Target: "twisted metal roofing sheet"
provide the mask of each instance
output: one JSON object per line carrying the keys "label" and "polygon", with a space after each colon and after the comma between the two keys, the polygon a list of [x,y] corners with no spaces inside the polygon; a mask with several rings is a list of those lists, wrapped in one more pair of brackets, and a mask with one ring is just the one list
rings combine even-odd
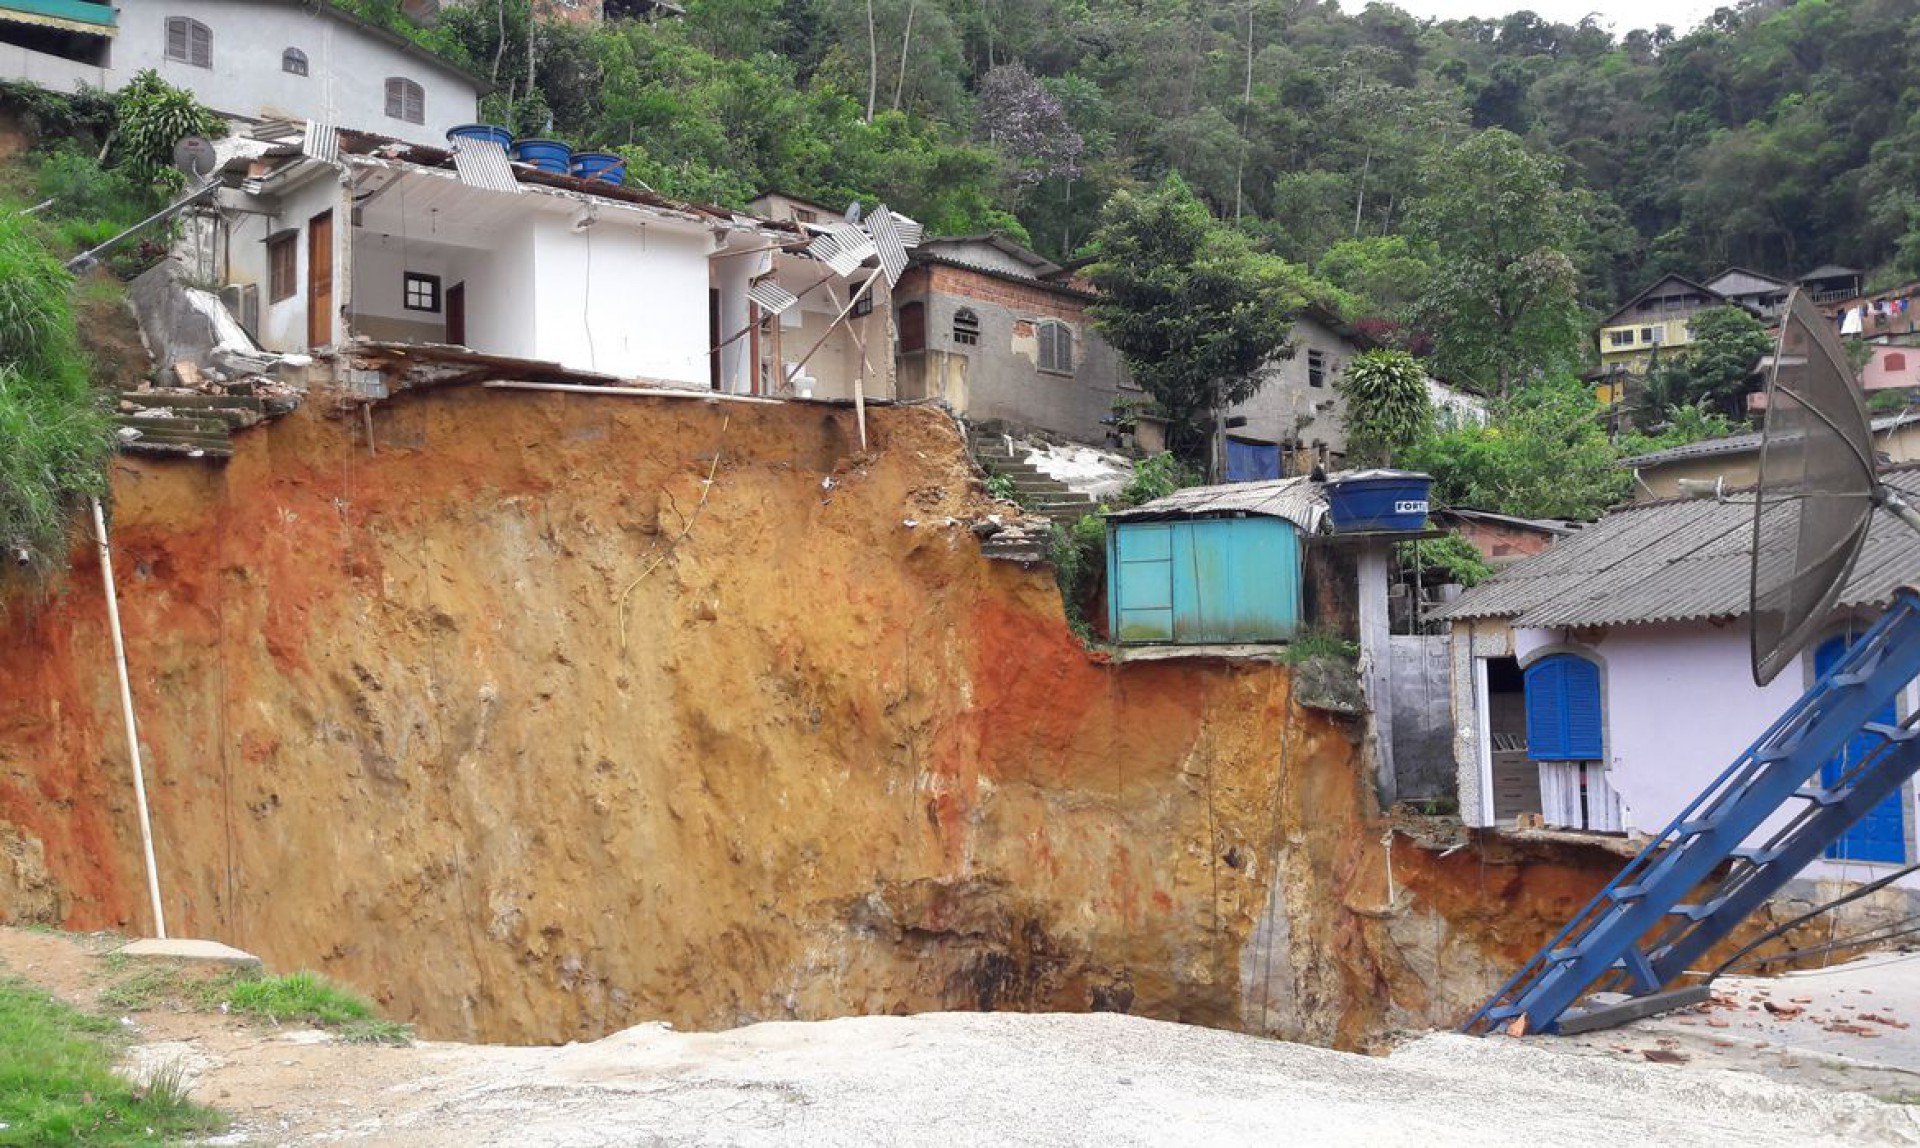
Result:
{"label": "twisted metal roofing sheet", "polygon": [[[1539,555],[1509,567],[1433,615],[1444,620],[1504,617],[1522,627],[1598,626],[1741,618],[1748,612],[1752,504],[1743,497],[1737,501],[1672,501],[1625,508],[1558,542]],[[1874,517],[1865,546],[1839,600],[1841,607],[1876,606],[1889,601],[1898,585],[1920,582],[1920,537],[1884,513]],[[1883,481],[1913,499],[1920,498],[1920,467],[1883,473]]]}
{"label": "twisted metal roofing sheet", "polygon": [[1327,509],[1323,484],[1304,477],[1187,488],[1133,508],[1114,512],[1107,517],[1120,521],[1144,521],[1242,514],[1283,518],[1309,534],[1318,533]]}

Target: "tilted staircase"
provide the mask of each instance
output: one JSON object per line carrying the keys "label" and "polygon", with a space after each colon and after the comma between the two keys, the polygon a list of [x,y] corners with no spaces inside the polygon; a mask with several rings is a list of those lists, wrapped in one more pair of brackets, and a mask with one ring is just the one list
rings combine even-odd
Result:
{"label": "tilted staircase", "polygon": [[[1532,1032],[1576,1031],[1655,1010],[1634,1005],[1657,998],[1752,912],[1920,767],[1920,724],[1884,725],[1876,719],[1920,672],[1920,590],[1899,590],[1893,605],[1851,650],[1597,895],[1554,940],[1499,989],[1463,1027],[1472,1034],[1504,1029]],[[1871,748],[1830,787],[1821,783],[1822,767],[1861,735],[1871,735]],[[1800,803],[1789,822],[1757,849],[1744,844],[1764,823],[1789,803]],[[1625,993],[1629,1001],[1568,1013],[1584,995],[1604,991]]]}
{"label": "tilted staircase", "polygon": [[233,456],[232,431],[256,424],[269,414],[262,399],[244,395],[198,393],[183,391],[122,391],[114,421],[122,450],[222,460]]}
{"label": "tilted staircase", "polygon": [[1094,500],[1088,495],[1075,492],[1064,483],[1049,477],[1020,458],[1007,435],[992,433],[976,427],[968,430],[969,448],[975,459],[991,474],[1002,474],[1011,479],[1022,503],[1033,512],[1066,526],[1095,510]]}

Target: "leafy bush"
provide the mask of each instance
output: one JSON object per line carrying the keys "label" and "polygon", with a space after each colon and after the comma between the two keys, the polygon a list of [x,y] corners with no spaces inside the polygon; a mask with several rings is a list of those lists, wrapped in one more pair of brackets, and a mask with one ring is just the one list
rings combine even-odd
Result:
{"label": "leafy bush", "polygon": [[194,135],[215,138],[226,135],[226,122],[212,111],[198,104],[189,92],[170,86],[151,69],[140,72],[114,96],[116,124],[112,144],[120,163],[128,169],[130,177],[145,185],[161,185],[178,189],[184,178],[171,167],[174,148],[183,138]]}
{"label": "leafy bush", "polygon": [[1425,583],[1453,582],[1469,588],[1491,576],[1494,571],[1477,549],[1458,532],[1451,532],[1441,537],[1401,543],[1396,546],[1396,556],[1402,568],[1409,571],[1419,571]]}
{"label": "leafy bush", "polygon": [[989,496],[999,501],[1019,502],[1019,491],[1012,477],[1004,473],[989,471],[985,483],[986,490]]}
{"label": "leafy bush", "polygon": [[1200,480],[1199,474],[1169,451],[1143,459],[1135,465],[1133,476],[1120,493],[1119,500],[1125,507],[1137,506],[1171,494],[1180,489],[1198,484]]}
{"label": "leafy bush", "polygon": [[89,385],[86,363],[78,343],[70,295],[71,278],[19,214],[0,214],[0,544],[7,548],[7,566],[20,555],[39,567],[57,565],[65,556],[70,515],[83,498],[105,494],[105,465],[112,443],[106,409]]}
{"label": "leafy bush", "polygon": [[1411,354],[1394,350],[1370,350],[1355,357],[1334,383],[1347,402],[1348,463],[1355,466],[1392,466],[1395,454],[1428,433],[1435,421],[1424,369]]}
{"label": "leafy bush", "polygon": [[1091,640],[1092,630],[1085,616],[1085,608],[1104,579],[1107,522],[1099,513],[1089,513],[1078,520],[1069,528],[1056,523],[1052,524],[1048,557],[1054,568],[1069,623],[1083,640]]}

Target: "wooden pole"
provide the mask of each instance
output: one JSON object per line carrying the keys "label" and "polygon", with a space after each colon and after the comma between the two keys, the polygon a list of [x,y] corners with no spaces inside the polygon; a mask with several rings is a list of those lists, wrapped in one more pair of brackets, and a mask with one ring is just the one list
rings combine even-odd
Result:
{"label": "wooden pole", "polygon": [[793,369],[786,377],[785,385],[789,388],[811,358],[831,335],[833,331],[849,314],[857,301],[881,273],[879,269],[875,269],[862,284],[860,288],[853,292],[847,303],[829,324],[824,332],[810,347],[805,355],[795,364]]}

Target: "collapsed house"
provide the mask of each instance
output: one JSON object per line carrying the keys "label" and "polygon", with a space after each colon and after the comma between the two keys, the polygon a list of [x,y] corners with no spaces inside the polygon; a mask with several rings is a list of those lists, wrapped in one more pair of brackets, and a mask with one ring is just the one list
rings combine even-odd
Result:
{"label": "collapsed house", "polygon": [[894,394],[889,288],[904,263],[903,237],[918,240],[910,220],[886,214],[883,237],[839,219],[810,227],[674,200],[640,188],[509,161],[497,142],[459,138],[443,149],[309,123],[273,125],[222,146],[219,194],[191,230],[187,263],[217,284],[240,325],[267,353],[316,355],[346,368],[402,366],[464,381],[528,379],[706,390],[730,395],[832,400],[891,399]]}

